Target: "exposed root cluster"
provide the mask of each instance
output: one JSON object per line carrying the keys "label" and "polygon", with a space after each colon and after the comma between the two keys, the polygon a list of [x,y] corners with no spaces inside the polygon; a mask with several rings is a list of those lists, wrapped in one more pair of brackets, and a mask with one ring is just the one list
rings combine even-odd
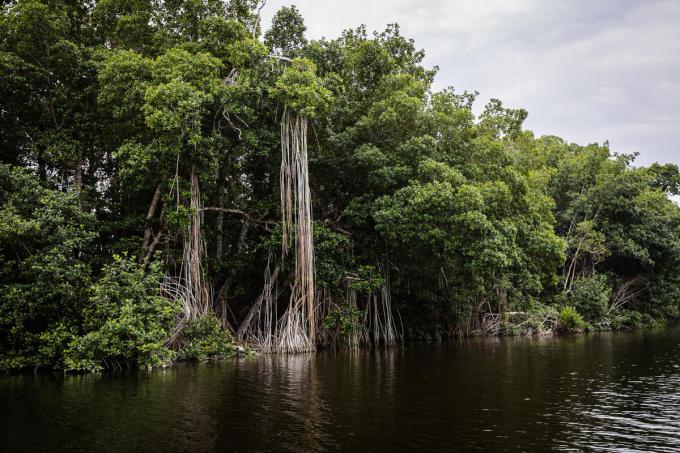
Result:
{"label": "exposed root cluster", "polygon": [[281,144],[282,156],[280,176],[282,223],[282,233],[283,253],[285,257],[294,240],[295,278],[288,307],[277,326],[278,333],[275,350],[281,352],[302,352],[315,350],[315,342],[317,325],[315,300],[313,228],[307,150],[307,118],[285,110],[281,124]]}

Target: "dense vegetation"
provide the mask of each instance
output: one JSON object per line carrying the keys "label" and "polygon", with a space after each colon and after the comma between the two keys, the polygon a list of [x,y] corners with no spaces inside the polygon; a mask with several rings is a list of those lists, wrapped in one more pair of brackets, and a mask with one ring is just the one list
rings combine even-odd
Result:
{"label": "dense vegetation", "polygon": [[268,31],[261,34],[257,0],[102,0],[90,2],[22,0],[4,3],[0,27],[0,368],[45,367],[85,370],[230,355],[236,340],[270,351],[292,351],[393,342],[401,337],[427,339],[466,334],[513,334],[655,325],[680,316],[680,209],[668,196],[680,193],[680,175],[675,165],[633,166],[634,156],[611,153],[607,144],[575,145],[553,136],[537,137],[521,127],[528,113],[491,101],[478,116],[473,111],[476,93],[431,90],[436,70],[422,67],[423,53],[393,25],[371,35],[362,26],[331,40],[307,41],[302,17],[294,7],[280,9]]}

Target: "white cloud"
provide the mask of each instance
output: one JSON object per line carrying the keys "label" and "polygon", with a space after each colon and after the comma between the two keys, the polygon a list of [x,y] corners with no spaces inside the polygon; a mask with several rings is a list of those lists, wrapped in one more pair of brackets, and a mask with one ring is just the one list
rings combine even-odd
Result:
{"label": "white cloud", "polygon": [[670,0],[574,0],[567,2],[559,0],[341,0],[269,0],[263,14],[265,28],[278,7],[294,3],[304,15],[310,38],[335,37],[344,29],[366,24],[369,29],[382,30],[387,23],[398,22],[406,36],[414,38],[417,46],[427,51],[426,65],[441,67],[436,82],[437,89],[451,84],[459,90],[480,91],[480,106],[492,97],[501,98],[507,105],[526,108],[530,113],[526,126],[539,134],[554,134],[579,143],[609,140],[615,152],[641,152],[640,163],[648,163],[656,160],[680,163],[680,110],[677,106],[680,96],[680,1]]}

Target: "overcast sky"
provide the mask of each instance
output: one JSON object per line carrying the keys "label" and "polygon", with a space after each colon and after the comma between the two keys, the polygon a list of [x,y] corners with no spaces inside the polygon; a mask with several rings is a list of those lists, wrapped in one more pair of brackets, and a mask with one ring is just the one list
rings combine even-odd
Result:
{"label": "overcast sky", "polygon": [[500,98],[507,106],[526,108],[530,114],[525,126],[539,135],[553,134],[580,144],[609,140],[612,150],[618,152],[640,152],[638,165],[655,161],[680,163],[680,0],[316,0],[269,0],[263,12],[263,27],[268,28],[272,16],[280,6],[295,4],[305,17],[308,38],[337,37],[343,29],[366,24],[369,30],[382,30],[387,23],[399,22],[403,35],[415,39],[416,47],[426,49],[426,66],[439,66],[435,89],[453,85],[457,91],[478,91],[480,108],[490,97]]}

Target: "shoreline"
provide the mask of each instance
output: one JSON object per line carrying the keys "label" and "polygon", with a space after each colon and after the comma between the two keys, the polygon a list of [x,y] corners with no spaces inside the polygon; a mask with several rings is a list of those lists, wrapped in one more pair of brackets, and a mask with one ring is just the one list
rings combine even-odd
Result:
{"label": "shoreline", "polygon": [[402,349],[406,346],[415,344],[435,347],[443,345],[495,339],[499,340],[510,339],[546,338],[563,339],[583,337],[596,334],[606,334],[631,333],[639,331],[666,330],[676,328],[680,323],[669,321],[664,325],[654,326],[636,326],[618,329],[600,330],[585,330],[577,332],[561,333],[552,331],[546,332],[511,335],[507,334],[485,335],[452,335],[436,340],[430,340],[413,338],[401,340],[397,344],[389,345],[379,344],[353,349],[340,347],[336,348],[327,348],[321,347],[314,351],[295,353],[271,352],[260,352],[243,344],[234,346],[235,352],[231,355],[220,357],[211,357],[199,360],[185,359],[178,359],[165,366],[126,366],[116,369],[82,370],[46,369],[46,366],[36,367],[28,367],[0,370],[0,374],[7,376],[48,375],[77,376],[92,375],[96,374],[105,375],[115,375],[119,373],[144,370],[149,371],[174,368],[179,365],[188,364],[198,364],[214,362],[247,360],[252,357],[265,356],[287,356],[312,355],[323,353],[369,352],[380,349]]}

